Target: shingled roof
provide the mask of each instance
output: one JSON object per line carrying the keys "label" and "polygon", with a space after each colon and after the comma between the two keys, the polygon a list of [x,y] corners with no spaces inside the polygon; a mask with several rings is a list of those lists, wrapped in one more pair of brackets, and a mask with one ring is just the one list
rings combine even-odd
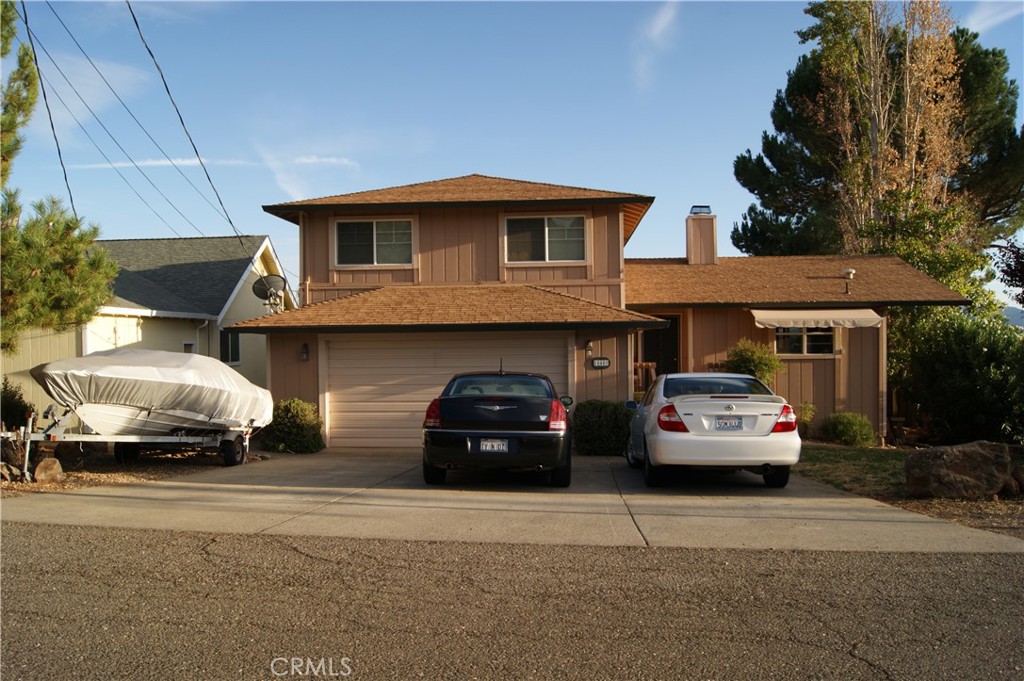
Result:
{"label": "shingled roof", "polygon": [[121,267],[114,284],[114,298],[107,307],[178,313],[189,316],[218,317],[251,264],[251,260],[267,240],[267,236],[105,240],[97,240]]}
{"label": "shingled roof", "polygon": [[552,329],[589,327],[654,328],[666,325],[663,321],[646,315],[606,305],[532,285],[442,285],[436,286],[392,286],[375,289],[235,324],[231,328],[240,332],[260,333],[303,330],[332,331],[415,330],[419,331],[444,330]]}
{"label": "shingled roof", "polygon": [[[835,308],[916,305],[963,305],[968,300],[896,257],[866,255],[862,256],[816,256],[730,257],[720,258],[717,265],[688,265],[685,258],[627,259],[625,265],[627,305],[633,309],[665,305],[764,305],[813,308],[825,305]],[[856,270],[853,279],[848,281],[843,273],[847,268]]]}
{"label": "shingled roof", "polygon": [[654,200],[652,196],[525,181],[472,174],[460,177],[263,206],[264,211],[298,225],[300,211],[327,208],[389,207],[406,208],[413,206],[514,205],[536,204],[581,205],[599,203],[617,203],[623,206],[627,241]]}

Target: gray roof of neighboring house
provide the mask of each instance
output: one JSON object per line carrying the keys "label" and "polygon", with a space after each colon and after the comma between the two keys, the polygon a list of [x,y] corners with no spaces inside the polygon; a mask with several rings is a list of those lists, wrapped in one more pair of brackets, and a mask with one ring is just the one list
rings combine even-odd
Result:
{"label": "gray roof of neighboring house", "polygon": [[114,298],[108,305],[115,307],[217,316],[222,312],[232,293],[251,265],[252,259],[268,237],[260,235],[245,236],[151,239],[97,240],[121,267],[114,285]]}

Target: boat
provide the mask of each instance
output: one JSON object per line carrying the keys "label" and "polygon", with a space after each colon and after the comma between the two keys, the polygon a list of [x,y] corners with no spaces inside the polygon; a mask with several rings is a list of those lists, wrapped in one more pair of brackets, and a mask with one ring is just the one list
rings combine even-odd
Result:
{"label": "boat", "polygon": [[30,373],[52,399],[65,408],[73,411],[84,424],[96,434],[110,436],[159,436],[183,433],[248,431],[265,426],[272,420],[273,402],[269,391],[254,385],[233,369],[215,358],[190,353],[132,349],[116,349],[42,364],[31,369]]}

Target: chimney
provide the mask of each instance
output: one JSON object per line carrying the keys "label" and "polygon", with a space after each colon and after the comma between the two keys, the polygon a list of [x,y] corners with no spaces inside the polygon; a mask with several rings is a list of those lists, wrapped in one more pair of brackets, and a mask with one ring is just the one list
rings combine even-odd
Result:
{"label": "chimney", "polygon": [[686,251],[687,263],[691,265],[718,265],[717,242],[717,220],[709,205],[693,205],[686,219]]}

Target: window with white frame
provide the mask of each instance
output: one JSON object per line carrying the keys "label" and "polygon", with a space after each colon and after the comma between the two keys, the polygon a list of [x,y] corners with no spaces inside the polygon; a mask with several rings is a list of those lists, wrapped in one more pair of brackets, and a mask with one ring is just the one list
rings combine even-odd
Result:
{"label": "window with white frame", "polygon": [[407,265],[412,263],[412,219],[388,219],[384,220],[343,221],[336,222],[336,265],[388,265],[392,264]]}
{"label": "window with white frame", "polygon": [[586,257],[585,232],[585,218],[581,216],[550,216],[548,217],[519,217],[506,219],[506,256],[508,262],[543,262],[584,261]]}
{"label": "window with white frame", "polygon": [[834,350],[834,329],[827,327],[782,327],[775,330],[775,345],[777,354],[832,354]]}

